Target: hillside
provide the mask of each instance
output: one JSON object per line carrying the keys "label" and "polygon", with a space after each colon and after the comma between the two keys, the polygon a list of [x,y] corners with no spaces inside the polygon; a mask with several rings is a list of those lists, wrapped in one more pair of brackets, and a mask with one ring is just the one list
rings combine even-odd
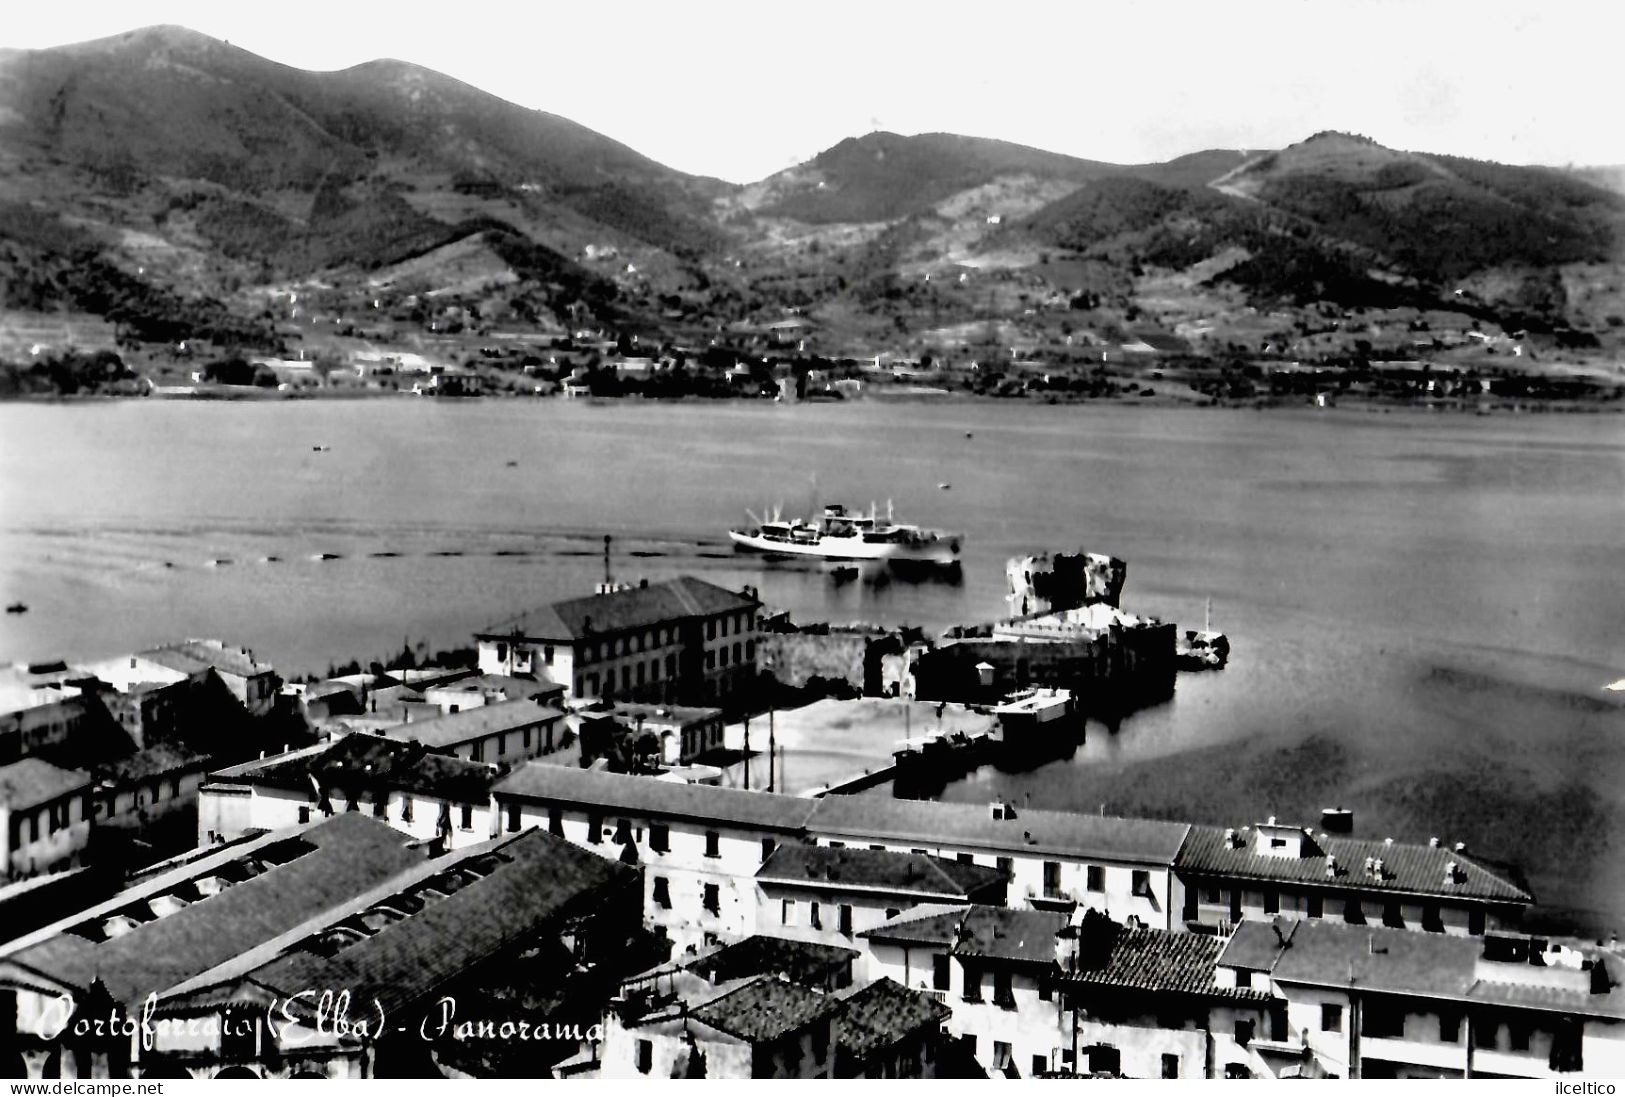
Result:
{"label": "hillside", "polygon": [[[518,106],[436,72],[386,59],[331,73],[292,69],[179,27],[156,27],[71,47],[0,53],[0,308],[43,318],[69,316],[103,342],[110,322],[120,348],[186,355],[184,341],[338,358],[385,344],[410,345],[446,361],[482,360],[529,331],[586,332],[580,342],[625,353],[640,339],[714,349],[713,358],[765,349],[872,358],[876,353],[1002,355],[1052,346],[1059,361],[1103,363],[1122,353],[1343,354],[1362,346],[1398,356],[1539,332],[1555,345],[1615,348],[1625,335],[1625,195],[1593,184],[1607,174],[1524,168],[1390,149],[1365,138],[1326,132],[1275,152],[1210,149],[1151,164],[1116,165],[978,137],[876,133],[845,139],[803,164],[744,187],[680,173],[564,118]],[[817,335],[790,341],[763,334],[790,312]]]}
{"label": "hillside", "polygon": [[[402,197],[349,240],[359,263],[394,257],[367,252],[370,236],[388,253],[405,237],[433,235],[406,212],[412,191],[430,181],[568,208],[611,234],[671,252],[700,253],[720,240],[706,215],[708,203],[728,185],[680,174],[566,119],[520,107],[447,77],[397,61],[376,61],[332,74],[291,69],[181,27],[155,27],[81,45],[0,56],[0,136],[16,166],[135,196],[156,189],[203,196],[212,205],[205,227],[245,229],[241,246],[257,248],[304,225],[325,234],[324,210],[310,207],[313,199],[349,195],[351,207],[368,204],[387,191]],[[277,255],[293,266],[331,262],[329,254]],[[16,199],[19,179],[8,170],[5,182]]]}
{"label": "hillside", "polygon": [[1124,172],[1124,167],[1076,158],[1001,141],[944,134],[928,134],[909,137],[878,131],[862,137],[846,139],[804,164],[775,175],[750,189],[759,193],[748,202],[757,213],[816,224],[888,221],[925,212],[954,194],[983,186],[1000,177],[1017,175],[1079,182]]}

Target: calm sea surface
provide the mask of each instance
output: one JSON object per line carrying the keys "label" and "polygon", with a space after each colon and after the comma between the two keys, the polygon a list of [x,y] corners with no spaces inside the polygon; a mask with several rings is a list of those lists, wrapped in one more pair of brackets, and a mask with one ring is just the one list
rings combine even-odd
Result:
{"label": "calm sea surface", "polygon": [[[1271,814],[1313,822],[1324,805],[1353,807],[1360,833],[1453,842],[1522,864],[1552,920],[1595,932],[1625,928],[1625,705],[1600,687],[1625,675],[1625,418],[1616,415],[1475,417],[1340,409],[1317,413],[1027,406],[1009,403],[777,405],[400,402],[0,404],[0,601],[28,603],[28,614],[0,616],[0,660],[92,657],[190,635],[228,637],[296,675],[422,643],[433,649],[468,643],[470,632],[529,605],[587,592],[601,575],[601,536],[614,534],[617,579],[697,574],[734,587],[748,583],[801,618],[943,625],[1001,614],[1004,558],[1017,552],[1085,547],[1128,559],[1127,609],[1199,625],[1205,598],[1234,646],[1228,670],[1181,677],[1175,699],[1109,728],[1092,724],[1074,754],[1021,774],[987,769],[946,790],[956,800],[1007,797],[1040,805],[1240,824]],[[963,580],[834,584],[824,572],[733,557],[723,530],[768,505],[799,513],[812,500],[895,503],[898,517],[967,533]]]}

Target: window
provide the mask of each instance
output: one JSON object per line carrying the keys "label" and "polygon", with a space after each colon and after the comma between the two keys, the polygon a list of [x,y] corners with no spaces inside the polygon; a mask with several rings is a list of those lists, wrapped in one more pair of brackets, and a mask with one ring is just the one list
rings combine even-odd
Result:
{"label": "window", "polygon": [[483,749],[484,745],[482,741],[476,741],[471,745],[470,756],[470,760],[477,762],[483,761]]}
{"label": "window", "polygon": [[589,843],[596,844],[601,843],[602,817],[595,813],[591,813],[588,818],[588,830],[587,839]]}
{"label": "window", "polygon": [[964,973],[964,982],[963,999],[968,1002],[981,1002],[983,998],[981,992],[981,973],[979,969],[966,965]]}
{"label": "window", "polygon": [[[498,662],[506,662],[508,655],[508,648],[506,643],[498,643],[496,646],[496,657]],[[132,660],[132,666],[134,665]]]}
{"label": "window", "polygon": [[553,645],[545,645],[543,651],[545,665],[552,666],[554,662],[555,654],[555,650]]}
{"label": "window", "polygon": [[1222,901],[1219,889],[1215,887],[1207,887],[1202,890],[1202,901],[1207,904],[1216,905]]}
{"label": "window", "polygon": [[665,657],[665,672],[668,679],[674,677],[676,673],[676,656],[670,654]]}
{"label": "window", "polygon": [[721,666],[726,667],[729,663],[729,652],[725,645],[724,647],[719,650],[719,661]]}
{"label": "window", "polygon": [[528,751],[531,746],[531,727],[522,728],[521,735],[521,745],[523,750]]}
{"label": "window", "polygon": [[894,919],[898,916],[900,912],[899,908],[887,908],[885,912],[885,917],[887,921]]}
{"label": "window", "polygon": [[702,904],[705,910],[714,915],[720,913],[720,885],[713,883],[704,884]]}
{"label": "window", "polygon": [[1177,1054],[1165,1053],[1161,1055],[1161,1078],[1166,1079],[1176,1079],[1180,1077],[1180,1058]]}
{"label": "window", "polygon": [[972,854],[962,852],[957,855],[957,862],[964,864],[974,864],[974,857]]}
{"label": "window", "polygon": [[498,734],[496,737],[497,756],[500,757],[504,756],[506,751],[506,734]]}
{"label": "window", "polygon": [[400,818],[402,822],[411,823],[413,820],[414,807],[413,798],[410,796],[403,795],[401,802],[401,807]]}
{"label": "window", "polygon": [[1311,919],[1320,919],[1323,915],[1323,897],[1318,893],[1312,893],[1307,896],[1306,905],[1306,916]]}
{"label": "window", "polygon": [[668,878],[663,877],[654,877],[651,894],[653,902],[662,909],[671,909],[671,903]]}
{"label": "window", "polygon": [[1320,1030],[1326,1032],[1341,1032],[1343,1028],[1343,1008],[1340,1004],[1328,1003],[1322,1003],[1321,1010]]}
{"label": "window", "polygon": [[999,873],[1007,880],[1013,879],[1014,873],[1014,865],[1013,858],[1009,857],[998,857],[996,860],[996,867]]}
{"label": "window", "polygon": [[1005,1071],[1011,1066],[1012,1048],[1010,1043],[995,1041],[993,1045],[993,1055],[992,1068],[997,1071]]}
{"label": "window", "polygon": [[301,806],[298,810],[298,822],[301,824],[309,823],[311,818],[311,810],[309,806]]}
{"label": "window", "polygon": [[1052,1000],[1053,994],[1053,988],[1049,976],[1045,975],[1040,975],[1038,979],[1038,994],[1041,1001],[1047,1002]]}
{"label": "window", "polygon": [[473,830],[473,805],[465,804],[461,806],[461,816],[460,823],[461,829],[468,830]]}
{"label": "window", "polygon": [[853,934],[853,909],[850,905],[842,904],[838,910],[838,931],[843,935],[850,938]]}
{"label": "window", "polygon": [[994,1003],[1001,1008],[1012,1010],[1016,1008],[1016,1004],[1013,994],[1011,975],[1008,969],[999,969],[994,972]]}
{"label": "window", "polygon": [[1439,1016],[1439,1038],[1441,1042],[1450,1043],[1459,1043],[1461,1019],[1459,1014],[1452,1012],[1442,1012]]}
{"label": "window", "polygon": [[1132,877],[1132,892],[1134,896],[1148,898],[1152,897],[1150,874],[1149,870],[1133,870]]}
{"label": "window", "polygon": [[636,683],[639,687],[645,684],[646,676],[646,664],[639,662],[636,666],[635,671]]}
{"label": "window", "polygon": [[735,642],[732,647],[733,661],[738,666],[742,661],[742,646],[740,642]]}
{"label": "window", "polygon": [[728,635],[729,619],[726,617],[719,619],[719,635],[725,637]]}
{"label": "window", "polygon": [[564,832],[562,812],[559,807],[549,807],[548,812],[548,831],[555,836],[562,836]]}
{"label": "window", "polygon": [[821,929],[821,913],[819,901],[811,901],[809,905],[809,924],[812,928]]}
{"label": "window", "polygon": [[765,838],[761,840],[762,852],[762,859],[764,862],[772,855],[776,848],[776,844],[774,840],[770,838]]}
{"label": "window", "polygon": [[714,619],[707,622],[706,635],[707,640],[713,640],[716,638],[717,624]]}
{"label": "window", "polygon": [[720,840],[718,832],[708,831],[705,835],[705,851],[704,855],[709,858],[716,858],[720,857]]}
{"label": "window", "polygon": [[784,899],[781,904],[781,924],[785,926],[794,926],[796,923],[796,901],[789,899]]}
{"label": "window", "polygon": [[1531,1031],[1529,1026],[1526,1022],[1518,1021],[1509,1021],[1507,1026],[1509,1050],[1517,1052],[1527,1052],[1529,1048]]}
{"label": "window", "polygon": [[520,829],[521,821],[521,811],[519,805],[515,804],[510,804],[507,809],[507,832],[512,833],[516,832]]}
{"label": "window", "polygon": [[1250,1019],[1237,1019],[1234,1025],[1234,1034],[1236,1042],[1244,1047],[1250,1044],[1254,1033],[1254,1021]]}
{"label": "window", "polygon": [[1252,972],[1245,970],[1237,970],[1235,973],[1235,980],[1237,988],[1249,988],[1252,984]]}
{"label": "window", "polygon": [[1404,1034],[1404,1010],[1385,1004],[1368,1001],[1361,1015],[1361,1035],[1369,1037],[1403,1038]]}
{"label": "window", "polygon": [[1384,926],[1403,929],[1406,925],[1402,912],[1400,903],[1396,901],[1387,901],[1384,907],[1383,922]]}
{"label": "window", "polygon": [[752,662],[756,659],[755,650],[755,643],[752,639],[745,642],[745,650],[746,660]]}
{"label": "window", "polygon": [[1471,909],[1468,914],[1468,935],[1481,936],[1485,931],[1485,915],[1483,909]]}
{"label": "window", "polygon": [[1059,862],[1051,861],[1045,861],[1043,865],[1043,888],[1045,897],[1058,897],[1060,893],[1060,887],[1061,867]]}
{"label": "window", "polygon": [[630,821],[625,818],[618,818],[613,838],[615,843],[623,845],[632,842],[632,837]]}
{"label": "window", "polygon": [[1444,931],[1440,908],[1437,903],[1424,904],[1422,918],[1422,928],[1428,932],[1440,933]]}
{"label": "window", "polygon": [[180,777],[172,777],[170,781],[170,792],[171,798],[178,798],[181,794],[180,781]]}
{"label": "window", "polygon": [[652,1041],[640,1038],[637,1042],[636,1059],[636,1066],[639,1073],[649,1074],[652,1069],[653,1061],[653,1048]]}
{"label": "window", "polygon": [[706,670],[711,670],[715,668],[715,651],[706,651],[704,661]]}
{"label": "window", "polygon": [[1276,914],[1279,910],[1279,897],[1277,892],[1272,889],[1266,889],[1263,893],[1263,911],[1267,914]]}
{"label": "window", "polygon": [[660,679],[660,663],[658,658],[650,661],[649,668],[650,680],[657,683]]}
{"label": "window", "polygon": [[1105,877],[1105,870],[1103,866],[1091,865],[1086,867],[1086,887],[1089,892],[1102,893],[1106,890]]}
{"label": "window", "polygon": [[1366,924],[1359,896],[1348,897],[1345,902],[1344,919],[1347,924],[1360,925]]}
{"label": "window", "polygon": [[949,989],[951,981],[950,967],[951,961],[948,954],[936,954],[932,956],[933,966],[933,980],[932,985],[934,989],[945,991]]}
{"label": "window", "polygon": [[823,1062],[828,1054],[831,1033],[829,1024],[817,1024],[812,1033],[812,1049],[815,1062]]}
{"label": "window", "polygon": [[669,826],[665,824],[652,823],[649,828],[649,845],[652,850],[663,853],[669,851],[670,847]]}

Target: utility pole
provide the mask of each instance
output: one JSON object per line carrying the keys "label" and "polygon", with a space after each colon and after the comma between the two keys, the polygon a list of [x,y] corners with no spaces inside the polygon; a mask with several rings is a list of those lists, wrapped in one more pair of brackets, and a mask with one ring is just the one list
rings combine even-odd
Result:
{"label": "utility pole", "polygon": [[772,702],[770,699],[769,718],[770,723],[769,742],[769,761],[768,792],[775,792],[775,766],[774,761],[776,753],[776,746],[774,710]]}
{"label": "utility pole", "polygon": [[744,719],[744,740],[742,756],[743,771],[743,789],[750,790],[750,755],[749,732],[749,718],[748,713]]}

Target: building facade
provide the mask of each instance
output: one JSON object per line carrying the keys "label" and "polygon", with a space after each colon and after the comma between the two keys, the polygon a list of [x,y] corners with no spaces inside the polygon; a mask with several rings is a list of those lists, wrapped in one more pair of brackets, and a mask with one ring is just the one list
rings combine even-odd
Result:
{"label": "building facade", "polygon": [[756,670],[756,614],[760,604],[753,591],[735,592],[690,576],[644,585],[556,603],[517,616],[476,635],[480,670],[487,674],[526,675],[563,685],[571,699],[591,698],[706,705],[740,692],[754,682]]}

